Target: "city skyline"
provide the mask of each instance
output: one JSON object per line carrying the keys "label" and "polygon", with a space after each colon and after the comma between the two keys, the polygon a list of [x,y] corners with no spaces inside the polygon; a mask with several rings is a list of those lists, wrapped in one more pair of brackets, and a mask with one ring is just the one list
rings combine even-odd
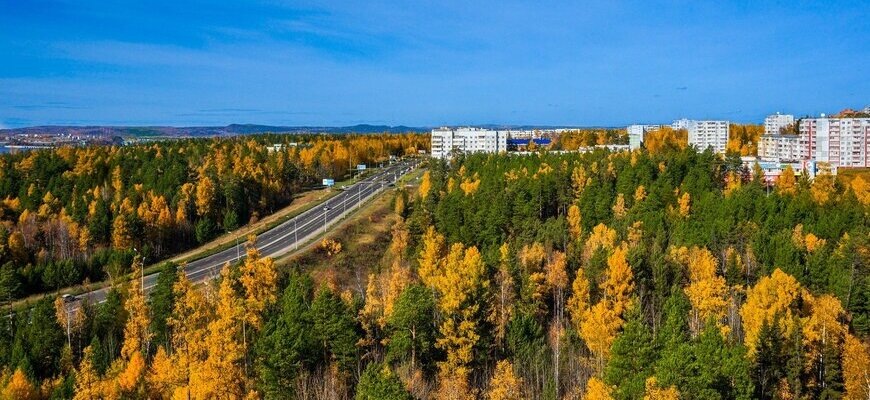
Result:
{"label": "city skyline", "polygon": [[597,2],[578,5],[558,3],[546,8],[510,2],[465,4],[452,2],[430,5],[376,2],[331,4],[264,1],[237,5],[155,2],[144,5],[60,1],[24,2],[0,0],[4,13],[0,14],[0,129],[40,125],[125,125],[215,126],[236,123],[303,126],[348,126],[362,123],[411,126],[472,125],[623,126],[633,123],[661,123],[680,118],[759,122],[774,112],[803,116],[864,107],[870,101],[866,67],[870,52],[861,38],[870,35],[865,19],[870,5],[842,0],[821,5],[810,2],[787,4],[664,2]]}

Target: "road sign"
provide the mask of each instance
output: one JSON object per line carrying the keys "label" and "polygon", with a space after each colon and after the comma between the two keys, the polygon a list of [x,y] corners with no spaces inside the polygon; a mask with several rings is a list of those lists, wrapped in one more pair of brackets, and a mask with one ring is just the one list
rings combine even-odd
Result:
{"label": "road sign", "polygon": [[322,180],[322,184],[329,187],[334,186],[335,182],[334,179],[325,178]]}
{"label": "road sign", "polygon": [[366,165],[364,164],[358,164],[357,166],[357,170],[366,170]]}

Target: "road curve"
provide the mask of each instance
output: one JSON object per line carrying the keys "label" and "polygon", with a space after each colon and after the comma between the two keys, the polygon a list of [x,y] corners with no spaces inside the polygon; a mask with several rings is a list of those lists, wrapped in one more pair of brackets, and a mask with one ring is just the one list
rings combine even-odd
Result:
{"label": "road curve", "polygon": [[[257,247],[263,257],[277,257],[294,250],[342,218],[345,214],[350,213],[375,195],[396,182],[398,178],[417,166],[420,161],[406,160],[390,165],[371,176],[348,186],[338,194],[323,203],[304,212],[257,236]],[[186,264],[184,271],[188,278],[194,283],[202,282],[218,276],[225,263],[233,263],[246,256],[245,243],[243,242],[229,248]],[[82,300],[87,299],[92,304],[103,302],[111,287],[105,287],[73,297],[67,308],[71,310],[76,309]],[[159,273],[152,273],[142,278],[146,293],[150,292],[156,284]]]}

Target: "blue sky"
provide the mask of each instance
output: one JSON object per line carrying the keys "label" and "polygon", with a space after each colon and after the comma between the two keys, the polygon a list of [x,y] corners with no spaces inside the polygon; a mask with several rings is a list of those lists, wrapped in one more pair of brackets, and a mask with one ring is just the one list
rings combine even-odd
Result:
{"label": "blue sky", "polygon": [[757,122],[775,110],[803,115],[870,105],[870,1],[589,1],[579,2],[451,1],[428,2],[336,1],[90,1],[0,0],[0,126],[13,127],[49,124],[174,125],[218,125],[237,123],[289,125],[350,125],[360,123],[422,126],[490,123],[589,126],[616,126],[634,122],[665,122],[681,117]]}

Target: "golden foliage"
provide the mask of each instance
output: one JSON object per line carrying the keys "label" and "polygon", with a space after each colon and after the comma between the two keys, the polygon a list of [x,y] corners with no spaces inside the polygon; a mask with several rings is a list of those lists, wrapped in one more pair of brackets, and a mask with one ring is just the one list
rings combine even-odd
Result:
{"label": "golden foliage", "polygon": [[[131,360],[135,354],[145,352],[153,335],[150,329],[150,314],[143,291],[142,284],[137,278],[131,282],[130,292],[125,304],[125,309],[128,313],[128,317],[124,329],[124,343],[121,350],[121,356],[127,360]],[[135,277],[140,277],[143,267],[141,258],[134,259],[132,275]]]}
{"label": "golden foliage", "polygon": [[473,180],[469,178],[464,178],[460,186],[463,192],[467,197],[475,193],[478,189],[481,183],[480,179],[475,176]]}
{"label": "golden foliage", "polygon": [[812,253],[821,248],[825,246],[827,240],[819,238],[812,233],[808,233],[804,239],[804,242],[807,252]]}
{"label": "golden foliage", "polygon": [[144,358],[140,352],[135,352],[131,357],[115,380],[121,391],[125,393],[129,393],[134,391],[140,383],[144,375],[145,369],[145,362]]}
{"label": "golden foliage", "polygon": [[178,367],[178,379],[175,383],[178,387],[177,391],[185,393],[192,392],[191,387],[197,388],[206,384],[200,371],[209,349],[206,342],[208,323],[214,316],[214,309],[204,294],[200,291],[195,289],[185,274],[179,274],[178,280],[175,284],[173,290],[176,300],[173,306],[173,311],[167,322],[172,331],[172,363]]}
{"label": "golden foliage", "polygon": [[624,195],[621,193],[619,193],[612,208],[615,217],[619,219],[626,215],[626,209]]}
{"label": "golden foliage", "polygon": [[195,204],[197,213],[200,216],[207,216],[212,210],[212,204],[214,201],[216,190],[213,180],[209,176],[205,176],[200,178],[200,179],[196,186]]}
{"label": "golden foliage", "polygon": [[568,300],[568,312],[571,316],[571,320],[574,324],[574,329],[579,331],[591,303],[589,296],[589,282],[584,275],[583,269],[577,269],[577,275],[574,279],[574,283],[571,284],[571,296]]}
{"label": "golden foliage", "polygon": [[525,271],[530,274],[540,271],[542,265],[546,258],[546,251],[541,243],[535,242],[530,245],[525,245],[520,251],[519,256],[519,260]]}
{"label": "golden foliage", "polygon": [[546,268],[546,280],[547,284],[554,288],[566,288],[568,283],[568,278],[566,269],[567,265],[567,261],[564,253],[559,251],[555,251],[552,256],[550,262],[547,263]]}
{"label": "golden foliage", "polygon": [[726,150],[730,152],[734,152],[738,153],[742,156],[755,156],[757,153],[757,146],[760,137],[764,132],[764,126],[753,124],[730,124],[728,139]]}
{"label": "golden foliage", "polygon": [[684,129],[675,130],[668,126],[664,126],[659,129],[647,133],[644,138],[644,145],[651,154],[659,154],[668,149],[685,149],[688,145],[688,132]]}
{"label": "golden foliage", "polygon": [[791,195],[795,194],[797,186],[797,182],[793,168],[789,164],[781,173],[777,179],[776,182],[777,191],[781,194],[787,194]]}
{"label": "golden foliage", "polygon": [[820,205],[826,205],[830,201],[831,201],[836,192],[834,185],[834,177],[828,172],[822,172],[813,179],[810,190],[813,200]]}
{"label": "golden foliage", "polygon": [[16,369],[7,385],[3,390],[3,398],[7,399],[24,400],[34,400],[38,398],[38,392],[37,390],[20,368]]}
{"label": "golden foliage", "polygon": [[841,321],[845,316],[845,311],[837,298],[827,294],[817,296],[805,295],[805,301],[809,307],[809,315],[802,319],[802,328],[804,344],[806,348],[808,359],[819,359],[823,357],[823,346],[830,345],[838,348],[843,341],[847,328]]}
{"label": "golden foliage", "polygon": [[639,185],[636,189],[634,195],[634,199],[635,203],[643,201],[646,198],[647,194],[645,187],[643,185]]}
{"label": "golden foliage", "polygon": [[[477,331],[477,324],[474,318],[480,306],[480,302],[473,299],[489,285],[485,278],[485,265],[476,247],[465,248],[461,243],[452,244],[445,261],[436,263],[434,269],[427,277],[425,282],[437,292],[437,307],[444,319],[439,328],[440,336],[436,341],[436,347],[445,351],[446,360],[438,364],[440,372],[460,375],[455,379],[467,382],[467,365],[473,360],[473,349],[480,337]],[[436,247],[438,240],[430,235],[432,247]]]}
{"label": "golden foliage", "polygon": [[615,245],[617,234],[615,230],[609,228],[601,222],[593,228],[591,235],[587,238],[584,249],[584,258],[587,259],[592,256],[593,253],[600,248],[607,250],[612,249]]}
{"label": "golden foliage", "polygon": [[490,382],[487,398],[491,400],[514,400],[523,398],[522,391],[523,380],[517,376],[514,372],[512,364],[507,360],[502,360],[497,363],[495,370]]}
{"label": "golden foliage", "polygon": [[476,397],[476,391],[469,385],[468,378],[468,371],[464,368],[451,371],[440,371],[438,375],[438,388],[434,395],[434,399],[439,400],[474,400]]}
{"label": "golden foliage", "polygon": [[404,215],[404,214],[406,207],[405,202],[405,198],[402,194],[398,194],[400,195],[395,196],[393,212],[398,215],[400,216]]}
{"label": "golden foliage", "polygon": [[245,321],[258,330],[262,324],[261,317],[266,308],[277,300],[278,276],[274,262],[271,257],[261,258],[255,244],[256,237],[252,235],[247,244],[247,256],[241,270],[240,282],[245,291]]}
{"label": "golden foliage", "polygon": [[777,316],[783,332],[788,336],[793,331],[796,317],[794,310],[797,300],[801,293],[801,287],[796,279],[777,268],[771,275],[760,279],[755,286],[748,290],[746,301],[739,312],[743,322],[745,336],[744,343],[748,350],[748,354],[750,358],[754,357],[760,330],[763,325],[773,323]]}
{"label": "golden foliage", "polygon": [[594,305],[589,311],[585,313],[580,324],[579,334],[586,344],[589,349],[596,357],[596,369],[601,372],[610,354],[611,346],[623,322],[621,318],[614,312],[606,301],[601,301]]}
{"label": "golden foliage", "polygon": [[794,400],[795,394],[786,378],[781,378],[777,385],[775,397],[778,400]]}
{"label": "golden foliage", "polygon": [[610,303],[610,308],[617,316],[621,316],[624,311],[630,306],[630,297],[634,288],[633,273],[631,268],[626,259],[627,251],[627,247],[623,245],[616,248],[607,260],[608,267],[606,273],[606,279],[602,286],[606,301]]}
{"label": "golden foliage", "polygon": [[114,219],[112,231],[112,246],[117,249],[127,249],[131,248],[133,244],[132,231],[127,222],[127,218],[123,215],[119,215]]}
{"label": "golden foliage", "polygon": [[576,150],[583,147],[613,143],[620,137],[624,137],[626,131],[622,130],[602,129],[576,129],[574,130],[564,131],[559,134],[554,145],[563,150]]}
{"label": "golden foliage", "polygon": [[623,245],[616,248],[607,261],[608,266],[605,280],[602,285],[604,298],[586,311],[582,311],[588,306],[588,284],[579,271],[572,288],[572,296],[569,300],[569,307],[574,325],[578,327],[578,332],[591,352],[596,356],[596,371],[602,371],[609,356],[612,343],[623,324],[622,314],[631,304],[631,294],[634,288],[633,274],[626,258],[627,246]]}
{"label": "golden foliage", "polygon": [[643,237],[643,221],[634,221],[630,227],[629,225],[627,237],[629,247],[632,248],[636,247],[641,241]]}
{"label": "golden foliage", "polygon": [[439,299],[439,308],[445,314],[451,314],[456,312],[473,296],[476,289],[480,286],[486,286],[485,275],[485,265],[477,248],[473,247],[466,248],[457,242],[450,249],[443,267],[435,278],[434,286],[441,295]]}
{"label": "golden foliage", "polygon": [[803,224],[797,224],[793,229],[791,237],[792,244],[798,249],[805,250],[805,237],[803,233]]}
{"label": "golden foliage", "polygon": [[854,178],[850,183],[850,186],[852,190],[859,202],[865,206],[870,206],[870,184],[864,179],[859,175]]}
{"label": "golden foliage", "polygon": [[585,167],[581,165],[582,166],[575,167],[573,171],[571,176],[572,180],[572,186],[574,190],[574,197],[578,199],[587,185],[591,184],[592,178],[588,176]]}
{"label": "golden foliage", "polygon": [[84,349],[81,362],[79,368],[76,372],[75,389],[75,393],[74,400],[87,400],[101,398],[101,383],[98,375],[92,364],[93,349],[89,346]]}
{"label": "golden foliage", "polygon": [[476,324],[470,320],[471,314],[463,311],[461,319],[446,319],[440,326],[439,330],[441,337],[436,340],[436,347],[445,351],[447,355],[446,360],[438,363],[439,371],[451,371],[468,370],[468,365],[473,359],[473,349],[480,337],[476,332]]}
{"label": "golden foliage", "polygon": [[603,381],[596,377],[593,377],[588,380],[585,393],[583,397],[584,400],[613,400],[611,393],[611,388],[606,385]]}
{"label": "golden foliage", "polygon": [[850,400],[865,400],[870,398],[870,344],[862,342],[861,340],[847,333],[845,339],[842,358],[842,371],[844,380],[845,392],[845,399]]}
{"label": "golden foliage", "polygon": [[[728,291],[725,279],[716,273],[718,264],[717,260],[711,252],[704,248],[693,247],[689,249],[683,248],[672,249],[672,256],[688,267],[690,283],[684,290],[692,306],[691,326],[694,333],[700,332],[703,325],[712,317],[719,324],[726,315],[728,303],[727,299]],[[725,328],[721,323],[719,328]]]}
{"label": "golden foliage", "polygon": [[437,232],[432,225],[426,231],[422,240],[423,248],[418,259],[419,264],[418,273],[422,282],[427,286],[431,288],[436,287],[440,266],[445,248],[444,237]]}
{"label": "golden foliage", "polygon": [[173,360],[167,352],[165,348],[161,346],[158,349],[152,361],[146,377],[146,381],[152,395],[156,397],[169,397],[175,386],[179,384],[180,380],[179,376],[181,372],[178,366],[173,365]]}
{"label": "golden foliage", "polygon": [[409,286],[412,281],[412,276],[410,271],[408,268],[401,266],[393,266],[391,269],[386,289],[384,292],[383,306],[384,310],[384,317],[389,318],[393,313],[395,303],[405,289]]}
{"label": "golden foliage", "polygon": [[243,303],[235,291],[229,263],[221,270],[221,281],[218,291],[217,306],[215,310],[215,318],[208,325],[205,344],[209,354],[200,367],[202,383],[191,387],[191,391],[199,398],[213,397],[228,398],[241,398],[244,394],[243,388],[244,376],[242,365],[244,349],[238,338],[242,336]]}
{"label": "golden foliage", "polygon": [[368,335],[366,339],[363,339],[367,345],[371,345],[378,328],[382,327],[385,320],[384,315],[384,309],[381,291],[378,284],[378,278],[375,273],[369,274],[364,298],[365,302],[362,308],[359,312],[359,319],[362,326]]}
{"label": "golden foliage", "polygon": [[725,181],[725,186],[724,193],[726,197],[731,195],[732,192],[738,189],[742,186],[742,179],[739,174],[733,171],[731,171],[726,174]]}
{"label": "golden foliage", "polygon": [[690,201],[691,197],[688,192],[684,192],[678,199],[678,204],[679,208],[678,209],[679,215],[683,217],[687,217],[690,211]]}
{"label": "golden foliage", "polygon": [[658,385],[657,379],[653,376],[648,378],[645,383],[645,387],[644,400],[678,400],[680,397],[678,390],[673,385],[667,388],[663,388]]}
{"label": "golden foliage", "polygon": [[408,244],[410,237],[410,233],[406,225],[403,220],[399,219],[393,225],[391,228],[391,240],[389,250],[394,260],[394,265],[398,265],[402,263]]}
{"label": "golden foliage", "polygon": [[579,207],[575,204],[572,204],[568,210],[567,221],[570,235],[573,240],[578,240],[581,236],[582,233],[581,216]]}
{"label": "golden foliage", "polygon": [[319,250],[326,254],[329,258],[340,253],[342,249],[341,243],[335,240],[327,238],[321,240],[318,246]]}

